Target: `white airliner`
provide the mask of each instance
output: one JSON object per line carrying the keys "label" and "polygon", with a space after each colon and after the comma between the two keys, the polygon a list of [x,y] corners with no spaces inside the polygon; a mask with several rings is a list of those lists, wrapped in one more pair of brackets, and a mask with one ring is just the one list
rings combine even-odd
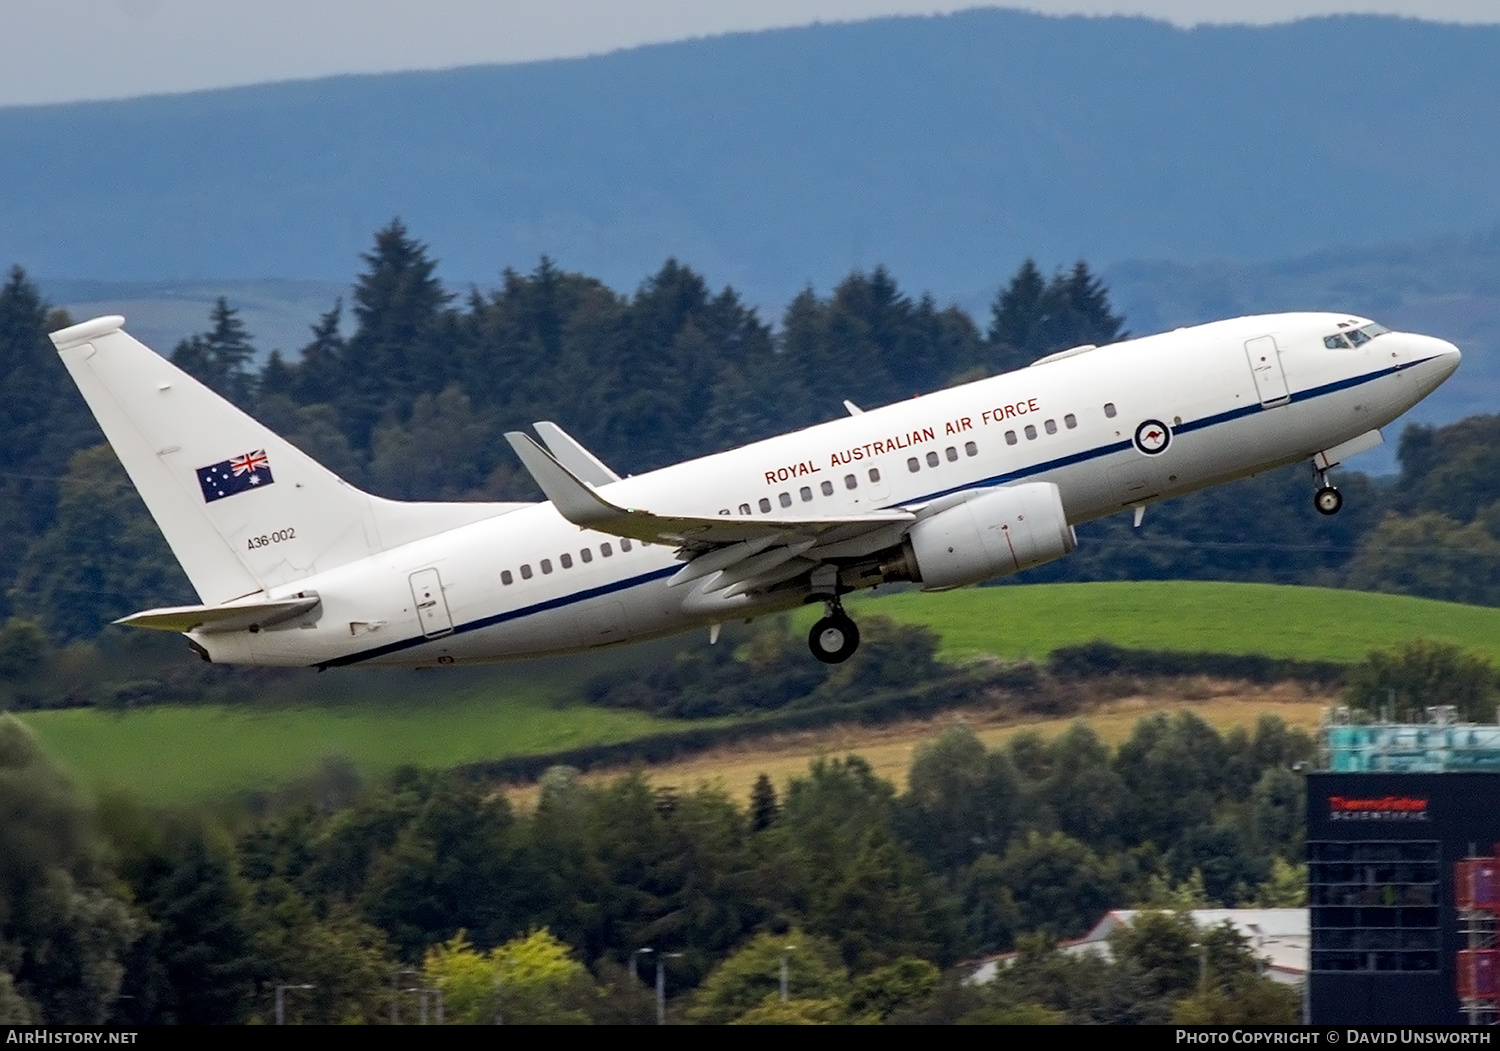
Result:
{"label": "white airliner", "polygon": [[133,613],[122,624],[184,633],[200,657],[217,662],[291,666],[448,665],[575,651],[706,627],[811,603],[826,607],[808,642],[817,659],[836,664],[856,651],[859,631],[841,607],[846,593],[900,580],[943,591],[1024,570],[1071,553],[1078,523],[1134,508],[1137,524],[1149,503],[1301,460],[1311,462],[1316,510],[1333,515],[1343,500],[1327,479],[1330,467],[1382,441],[1379,431],[1440,385],[1461,361],[1453,344],[1346,315],[1303,313],[1239,318],[1114,344],[1063,350],[1018,371],[865,412],[846,402],[847,417],[635,477],[621,478],[551,422],[534,425],[545,448],[521,433],[506,437],[549,501],[541,503],[401,503],[369,495],[352,486],[129,336],[116,315],[58,330],[51,339],[204,604]]}

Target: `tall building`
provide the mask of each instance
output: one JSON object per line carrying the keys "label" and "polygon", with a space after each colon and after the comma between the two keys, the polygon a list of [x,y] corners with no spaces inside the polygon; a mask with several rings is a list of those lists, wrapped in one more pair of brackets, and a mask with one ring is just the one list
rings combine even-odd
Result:
{"label": "tall building", "polygon": [[1310,934],[1309,1021],[1315,1024],[1456,1024],[1494,1021],[1500,955],[1493,954],[1500,881],[1487,882],[1500,868],[1469,865],[1470,859],[1494,859],[1500,842],[1500,727],[1452,723],[1451,709],[1433,709],[1426,724],[1331,725],[1324,730],[1325,770],[1307,778],[1307,849]]}

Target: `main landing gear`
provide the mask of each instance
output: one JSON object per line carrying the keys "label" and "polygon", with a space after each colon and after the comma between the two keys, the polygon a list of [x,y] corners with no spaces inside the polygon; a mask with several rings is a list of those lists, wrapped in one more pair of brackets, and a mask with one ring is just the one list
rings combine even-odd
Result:
{"label": "main landing gear", "polygon": [[1329,482],[1327,469],[1320,469],[1315,462],[1313,467],[1315,479],[1316,490],[1314,496],[1314,505],[1317,511],[1323,515],[1330,516],[1338,513],[1343,504],[1343,497],[1336,487],[1332,486]]}
{"label": "main landing gear", "polygon": [[827,664],[839,664],[849,659],[858,647],[860,639],[857,625],[844,611],[838,597],[826,600],[827,614],[812,627],[808,639],[810,651],[820,661]]}

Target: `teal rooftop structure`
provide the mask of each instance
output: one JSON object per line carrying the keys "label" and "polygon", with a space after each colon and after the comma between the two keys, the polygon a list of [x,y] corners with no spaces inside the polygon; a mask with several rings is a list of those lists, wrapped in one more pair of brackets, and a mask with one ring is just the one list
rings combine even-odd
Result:
{"label": "teal rooftop structure", "polygon": [[1336,773],[1387,773],[1500,772],[1500,725],[1456,722],[1456,709],[1450,706],[1426,708],[1427,722],[1356,722],[1357,714],[1344,707],[1334,709],[1321,731],[1322,769]]}

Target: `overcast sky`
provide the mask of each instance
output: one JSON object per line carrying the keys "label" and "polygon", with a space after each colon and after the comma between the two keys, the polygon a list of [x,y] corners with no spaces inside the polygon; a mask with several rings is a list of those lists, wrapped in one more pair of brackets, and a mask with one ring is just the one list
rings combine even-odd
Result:
{"label": "overcast sky", "polygon": [[1204,22],[1273,22],[1320,14],[1362,12],[1408,15],[1450,21],[1500,23],[1500,0],[1046,0],[994,5],[919,0],[269,0],[5,0],[0,6],[0,105],[112,98],[344,73],[443,68],[477,63],[512,62],[596,53],[642,44],[729,32],[908,13],[939,13],[980,6],[1008,6],[1061,14],[1143,14],[1185,25]]}

